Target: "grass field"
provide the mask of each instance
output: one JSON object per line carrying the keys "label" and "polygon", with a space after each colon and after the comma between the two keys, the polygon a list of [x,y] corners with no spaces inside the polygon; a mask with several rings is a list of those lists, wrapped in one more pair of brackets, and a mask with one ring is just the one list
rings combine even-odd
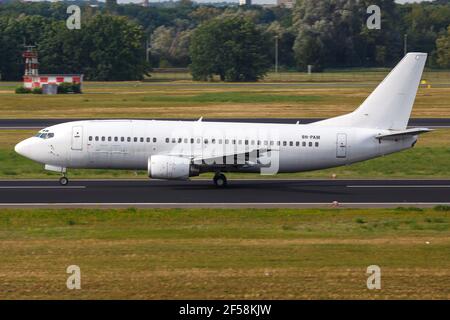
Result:
{"label": "grass field", "polygon": [[[321,73],[313,73],[310,75],[305,72],[297,72],[281,71],[277,73],[273,72],[269,72],[261,82],[380,82],[391,70],[387,68],[379,68],[365,69],[354,68],[352,69],[342,69],[326,70]],[[157,82],[166,81],[178,81],[182,80],[187,81],[191,81],[192,77],[190,73],[182,70],[176,72],[167,69],[163,70],[156,70],[149,75],[152,75],[146,79],[149,81]],[[446,70],[429,70],[425,69],[423,76],[424,79],[431,83],[448,83],[450,76],[450,71]],[[219,80],[217,76],[215,80]]]}
{"label": "grass field", "polygon": [[[388,209],[345,210],[339,209],[317,210],[211,210],[203,209],[181,210],[62,210],[0,210],[0,299],[33,298],[44,299],[105,298],[244,299],[326,299],[335,298],[350,299],[450,299],[450,208],[442,207],[434,209]],[[374,264],[380,266],[382,289],[373,291],[366,288],[366,267]],[[81,269],[81,290],[70,291],[66,287],[66,267],[77,264]]]}
{"label": "grass field", "polygon": [[[369,83],[358,81],[337,82],[332,84],[321,81],[311,83],[307,86],[300,87],[290,83],[234,84],[215,83],[211,85],[184,81],[151,83],[139,82],[110,82],[106,83],[88,82],[84,84],[84,95],[60,95],[56,96],[34,95],[14,95],[14,87],[19,83],[0,83],[0,118],[176,118],[196,118],[202,116],[206,118],[226,118],[251,117],[274,118],[331,117],[352,111],[366,98],[378,83],[378,79]],[[431,89],[420,87],[412,117],[450,117],[450,73],[445,86],[431,81]]]}
{"label": "grass field", "polygon": [[[255,178],[259,177],[266,178],[330,178],[333,173],[339,178],[450,178],[450,129],[440,129],[421,136],[415,148],[388,156],[348,166],[312,172],[289,174],[282,174],[275,176],[262,176],[255,174],[229,174],[229,178]],[[35,131],[21,130],[0,130],[0,178],[6,179],[25,178],[57,178],[58,174],[43,170],[43,166],[16,154],[13,149],[15,144],[21,140],[33,135]],[[76,178],[148,178],[145,171],[137,172],[112,170],[69,170],[69,177]],[[209,175],[202,175],[202,177],[209,177]]]}

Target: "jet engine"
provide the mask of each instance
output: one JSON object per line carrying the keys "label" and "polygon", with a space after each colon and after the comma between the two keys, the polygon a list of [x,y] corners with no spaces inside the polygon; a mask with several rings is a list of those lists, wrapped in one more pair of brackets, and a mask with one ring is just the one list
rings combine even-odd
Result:
{"label": "jet engine", "polygon": [[199,170],[194,167],[191,163],[190,159],[174,156],[156,155],[152,156],[148,159],[148,175],[150,178],[170,180],[185,180],[192,176],[199,176]]}

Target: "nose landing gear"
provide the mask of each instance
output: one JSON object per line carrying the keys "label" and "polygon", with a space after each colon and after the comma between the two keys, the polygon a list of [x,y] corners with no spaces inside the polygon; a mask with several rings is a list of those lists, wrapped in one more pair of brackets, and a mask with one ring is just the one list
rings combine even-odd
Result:
{"label": "nose landing gear", "polygon": [[64,174],[59,180],[60,185],[64,186],[68,184],[69,182],[69,180]]}
{"label": "nose landing gear", "polygon": [[213,181],[216,187],[221,188],[223,188],[227,186],[227,179],[225,175],[219,172],[220,173],[216,173],[213,179]]}

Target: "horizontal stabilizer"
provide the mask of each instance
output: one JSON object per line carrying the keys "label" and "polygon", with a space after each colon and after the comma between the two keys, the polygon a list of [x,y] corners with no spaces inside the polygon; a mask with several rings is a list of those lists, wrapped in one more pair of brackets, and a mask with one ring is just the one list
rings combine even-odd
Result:
{"label": "horizontal stabilizer", "polygon": [[409,129],[401,131],[392,131],[392,133],[385,134],[381,134],[376,136],[377,139],[393,139],[398,138],[402,136],[413,136],[433,131],[432,129],[424,128],[411,128],[413,129]]}

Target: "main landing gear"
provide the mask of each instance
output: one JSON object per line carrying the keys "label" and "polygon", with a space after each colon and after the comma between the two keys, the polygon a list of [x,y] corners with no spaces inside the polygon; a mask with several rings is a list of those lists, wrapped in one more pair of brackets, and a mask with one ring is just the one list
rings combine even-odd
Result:
{"label": "main landing gear", "polygon": [[60,185],[64,186],[68,185],[69,181],[69,180],[64,174],[59,180]]}
{"label": "main landing gear", "polygon": [[215,186],[219,188],[223,188],[227,186],[227,179],[225,175],[219,172],[220,173],[216,173],[213,179]]}

